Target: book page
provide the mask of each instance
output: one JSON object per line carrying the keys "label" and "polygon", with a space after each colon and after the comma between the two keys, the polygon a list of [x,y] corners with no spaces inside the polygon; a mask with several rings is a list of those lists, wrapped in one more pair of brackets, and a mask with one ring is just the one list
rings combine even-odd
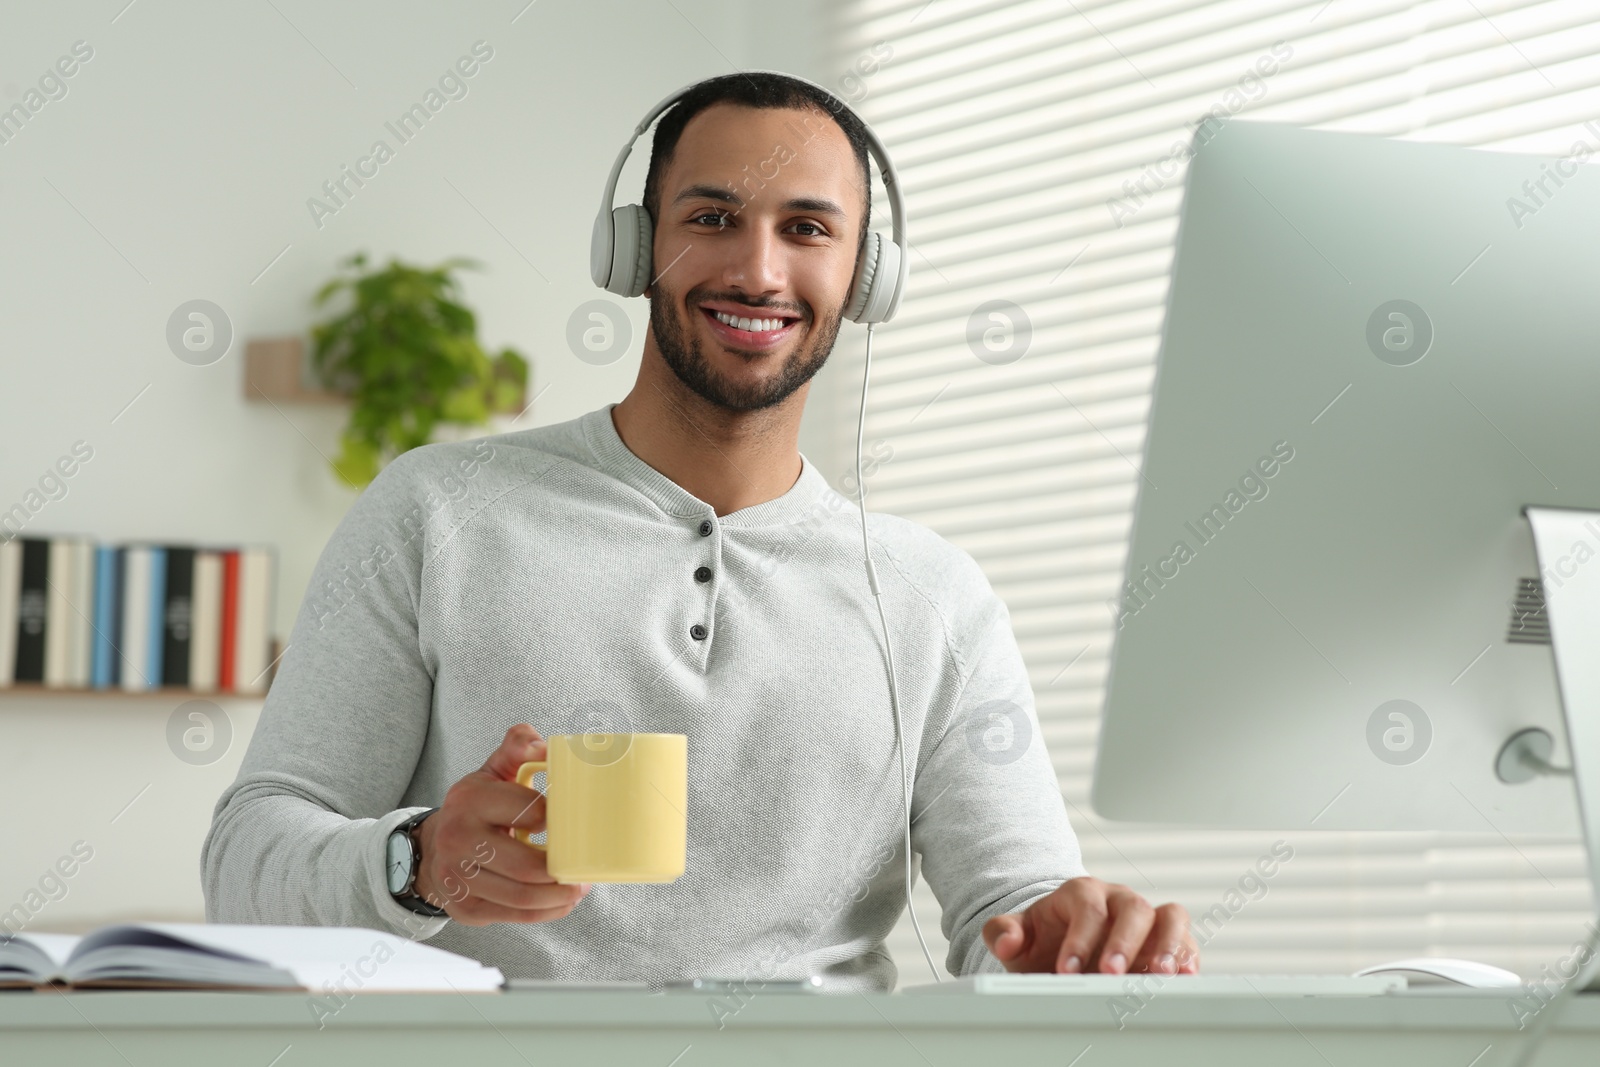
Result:
{"label": "book page", "polygon": [[18,940],[25,940],[32,943],[47,955],[58,969],[64,964],[81,938],[76,935],[38,932],[21,935]]}
{"label": "book page", "polygon": [[[0,982],[10,982],[25,977],[32,983],[47,981],[59,972],[80,938],[74,935],[54,933],[27,933],[0,939]],[[37,959],[41,953],[48,961]]]}
{"label": "book page", "polygon": [[499,970],[483,966],[479,961],[376,930],[357,927],[314,927],[238,924],[149,923],[107,928],[85,938],[74,954],[75,961],[93,952],[112,960],[116,944],[149,944],[153,936],[184,946],[197,953],[261,962],[293,974],[306,988],[317,992],[329,987],[369,991],[432,990],[498,990],[504,982]]}

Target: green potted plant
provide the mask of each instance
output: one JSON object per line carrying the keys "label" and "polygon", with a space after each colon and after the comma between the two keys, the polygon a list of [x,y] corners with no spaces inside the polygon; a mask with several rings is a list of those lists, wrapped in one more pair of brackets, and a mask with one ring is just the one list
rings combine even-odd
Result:
{"label": "green potted plant", "polygon": [[479,267],[472,259],[454,258],[428,269],[391,259],[387,267],[366,271],[367,255],[358,252],[340,263],[347,273],[326,283],[314,297],[319,308],[340,292],[350,292],[349,309],[313,327],[313,368],[326,387],[351,399],[350,419],[341,436],[341,451],[331,464],[342,481],[357,488],[367,486],[385,463],[400,453],[429,442],[438,424],[485,425],[491,413],[517,412],[527,386],[528,363],[521,354],[509,347],[490,357],[477,342],[475,314],[462,304],[454,269]]}

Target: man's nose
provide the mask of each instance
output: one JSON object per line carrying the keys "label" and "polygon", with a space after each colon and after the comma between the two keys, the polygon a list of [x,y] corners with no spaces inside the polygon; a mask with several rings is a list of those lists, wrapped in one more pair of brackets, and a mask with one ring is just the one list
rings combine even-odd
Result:
{"label": "man's nose", "polygon": [[782,291],[787,283],[786,249],[781,236],[768,228],[751,226],[747,228],[733,244],[729,258],[724,266],[723,281],[730,288],[737,288],[751,294],[758,294]]}

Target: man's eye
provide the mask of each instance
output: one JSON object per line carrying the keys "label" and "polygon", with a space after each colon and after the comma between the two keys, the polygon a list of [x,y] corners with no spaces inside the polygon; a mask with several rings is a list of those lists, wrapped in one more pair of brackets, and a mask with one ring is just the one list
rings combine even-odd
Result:
{"label": "man's eye", "polygon": [[726,227],[726,215],[718,212],[707,212],[695,218],[695,222],[699,223],[708,218],[714,220],[719,229]]}
{"label": "man's eye", "polygon": [[811,222],[800,222],[795,225],[809,227],[816,231],[814,234],[804,234],[804,236],[824,236],[825,232],[818,224]]}

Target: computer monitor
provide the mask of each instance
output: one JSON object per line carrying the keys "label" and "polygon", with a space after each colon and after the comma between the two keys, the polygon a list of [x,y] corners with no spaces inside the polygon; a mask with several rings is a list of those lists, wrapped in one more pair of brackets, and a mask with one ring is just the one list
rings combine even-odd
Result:
{"label": "computer monitor", "polygon": [[[1600,168],[1584,165],[1600,136],[1558,159],[1230,119],[1197,128],[1187,175],[1123,587],[1111,602],[1114,636],[1091,804],[1107,819],[1241,828],[1398,829],[1574,834],[1581,830],[1572,777],[1534,773],[1505,746],[1519,731],[1544,731],[1547,764],[1571,763],[1549,623],[1554,623],[1581,776],[1600,765],[1600,514],[1600,430]],[[1530,514],[1541,522],[1544,560],[1537,560]]]}

